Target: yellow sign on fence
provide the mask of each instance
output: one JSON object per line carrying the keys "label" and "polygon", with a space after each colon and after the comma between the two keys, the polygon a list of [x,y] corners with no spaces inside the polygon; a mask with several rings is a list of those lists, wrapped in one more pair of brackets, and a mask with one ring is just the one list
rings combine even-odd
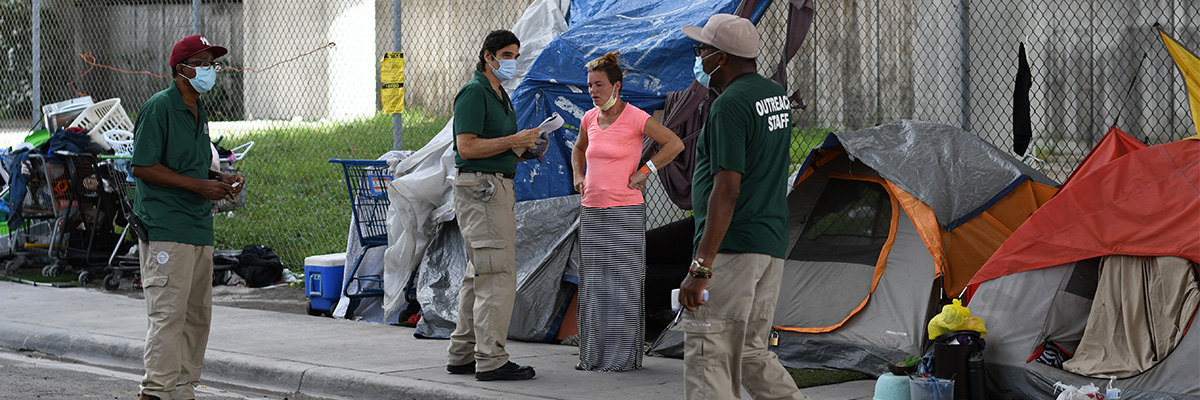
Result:
{"label": "yellow sign on fence", "polygon": [[405,107],[404,98],[404,52],[386,52],[381,60],[380,73],[381,88],[380,89],[383,112],[394,114],[403,112]]}

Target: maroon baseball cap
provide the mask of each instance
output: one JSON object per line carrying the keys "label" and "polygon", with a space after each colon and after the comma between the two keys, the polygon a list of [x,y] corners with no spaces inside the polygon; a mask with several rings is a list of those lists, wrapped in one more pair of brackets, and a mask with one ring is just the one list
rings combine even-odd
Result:
{"label": "maroon baseball cap", "polygon": [[207,50],[213,53],[214,59],[224,56],[228,52],[226,48],[218,46],[212,46],[206,38],[200,35],[191,35],[182,39],[174,45],[170,57],[170,66],[171,68],[190,57]]}

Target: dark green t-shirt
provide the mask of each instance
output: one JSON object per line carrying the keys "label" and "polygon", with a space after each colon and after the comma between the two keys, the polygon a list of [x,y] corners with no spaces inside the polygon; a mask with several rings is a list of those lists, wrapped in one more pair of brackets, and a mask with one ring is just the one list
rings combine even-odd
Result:
{"label": "dark green t-shirt", "polygon": [[747,74],[735,79],[713,103],[707,120],[698,139],[692,195],[696,225],[695,243],[698,247],[704,229],[708,208],[708,201],[714,185],[713,175],[723,170],[735,171],[742,174],[740,191],[731,223],[718,251],[763,254],[784,259],[788,240],[788,213],[786,197],[791,129],[790,106],[784,89],[775,82],[756,74]]}
{"label": "dark green t-shirt", "polygon": [[[199,118],[193,115],[184,102],[176,84],[172,82],[170,87],[153,95],[140,109],[134,129],[135,138],[132,164],[136,166],[150,166],[160,164],[179,174],[199,179],[208,179],[212,156],[207,128],[207,115],[203,102],[197,101]],[[136,182],[135,212],[147,228],[151,240],[175,242],[211,247],[214,243],[211,201],[197,193],[182,189],[170,188],[155,185],[138,178]]]}
{"label": "dark green t-shirt", "polygon": [[454,107],[454,120],[453,124],[455,159],[456,168],[485,172],[513,174],[516,170],[517,156],[511,149],[487,158],[477,159],[464,159],[459,155],[457,147],[457,135],[461,133],[477,134],[480,138],[491,139],[512,135],[518,131],[515,112],[508,94],[502,88],[501,95],[497,95],[483,73],[476,71],[473,79],[465,84],[456,95]]}

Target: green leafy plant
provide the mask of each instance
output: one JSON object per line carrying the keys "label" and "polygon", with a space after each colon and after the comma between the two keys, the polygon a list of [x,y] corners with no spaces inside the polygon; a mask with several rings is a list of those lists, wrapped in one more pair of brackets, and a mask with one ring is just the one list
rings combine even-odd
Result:
{"label": "green leafy plant", "polygon": [[921,360],[921,358],[911,355],[907,355],[906,358],[896,364],[897,366],[904,367],[910,367],[918,364]]}

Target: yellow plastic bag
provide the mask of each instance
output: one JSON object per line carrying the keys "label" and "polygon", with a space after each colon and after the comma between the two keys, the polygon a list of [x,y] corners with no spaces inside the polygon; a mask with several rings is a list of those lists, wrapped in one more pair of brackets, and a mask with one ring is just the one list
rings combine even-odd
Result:
{"label": "yellow plastic bag", "polygon": [[961,305],[960,299],[954,299],[952,303],[944,306],[942,311],[930,321],[928,325],[929,339],[934,339],[943,334],[955,331],[974,331],[979,332],[980,336],[986,335],[986,330],[984,322],[981,318],[973,317],[969,309]]}

